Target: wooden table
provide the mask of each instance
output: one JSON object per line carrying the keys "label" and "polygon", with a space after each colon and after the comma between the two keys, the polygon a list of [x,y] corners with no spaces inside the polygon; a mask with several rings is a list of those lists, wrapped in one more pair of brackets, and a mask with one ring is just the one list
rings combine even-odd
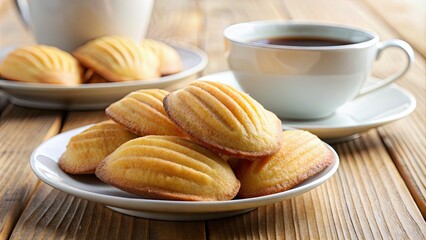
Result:
{"label": "wooden table", "polygon": [[[421,0],[341,0],[337,1],[317,0],[234,0],[179,0],[175,1],[157,0],[149,33],[150,37],[174,40],[194,44],[207,51],[211,60],[203,75],[228,69],[223,56],[223,29],[233,23],[263,19],[304,19],[325,21],[358,26],[377,32],[382,39],[400,38],[410,43],[415,50],[416,61],[410,72],[397,83],[412,93],[417,98],[417,109],[410,116],[398,121],[363,133],[359,139],[333,145],[342,159],[340,168],[330,180],[314,190],[293,199],[262,207],[245,215],[209,221],[189,222],[165,222],[131,217],[117,213],[99,204],[75,197],[56,190],[41,182],[32,172],[29,165],[29,157],[36,146],[60,132],[106,119],[102,111],[86,112],[69,112],[38,110],[20,107],[2,102],[0,108],[0,239],[52,239],[67,238],[82,239],[86,238],[113,239],[147,238],[158,239],[272,239],[276,238],[321,239],[339,238],[344,239],[364,238],[426,239],[426,173],[426,81],[425,74],[426,42],[426,2]],[[31,35],[20,22],[10,0],[0,0],[0,47],[33,42]],[[380,77],[387,76],[400,66],[400,52],[388,51],[374,67],[374,75]]]}

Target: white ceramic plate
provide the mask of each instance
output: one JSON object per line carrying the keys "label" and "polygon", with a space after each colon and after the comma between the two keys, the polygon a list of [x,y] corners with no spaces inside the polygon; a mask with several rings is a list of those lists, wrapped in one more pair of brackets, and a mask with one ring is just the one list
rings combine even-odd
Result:
{"label": "white ceramic plate", "polygon": [[[308,130],[322,139],[328,142],[338,142],[348,140],[356,137],[358,133],[365,131],[402,118],[413,112],[416,106],[416,100],[408,91],[394,84],[388,87],[363,96],[355,99],[338,108],[332,116],[326,118],[306,121],[282,120],[283,129],[289,129],[294,128]],[[228,84],[238,89],[242,90],[236,79],[230,71],[226,71],[202,77],[201,80],[205,80],[216,81]],[[377,80],[372,78],[367,81],[367,84],[370,84]]]}
{"label": "white ceramic plate", "polygon": [[[181,57],[185,69],[181,72],[155,79],[145,80],[140,80],[129,82],[97,83],[99,84],[84,84],[70,87],[50,84],[32,83],[24,83],[0,79],[0,87],[10,95],[10,101],[14,104],[22,106],[46,109],[67,110],[88,110],[103,109],[110,104],[118,100],[130,92],[141,89],[152,88],[165,88],[182,81],[194,79],[197,77],[197,73],[201,72],[207,65],[208,58],[205,52],[195,47],[185,45],[168,43],[175,48]],[[13,48],[0,50],[0,59],[13,49]]]}
{"label": "white ceramic plate", "polygon": [[260,206],[270,204],[292,198],[308,191],[316,187],[331,177],[337,171],[339,164],[339,157],[331,147],[327,145],[334,155],[335,161],[323,171],[312,178],[292,189],[284,192],[261,197],[213,202],[197,202],[160,200],[144,199],[122,191],[116,188],[102,182],[92,175],[74,176],[66,174],[59,168],[57,163],[59,158],[66,148],[66,145],[71,137],[79,133],[90,126],[87,126],[68,131],[58,135],[50,139],[35,149],[31,157],[30,164],[35,174],[43,181],[53,187],[72,195],[103,204],[116,211],[133,216],[162,220],[185,221],[205,220],[231,216],[241,214],[252,210]]}

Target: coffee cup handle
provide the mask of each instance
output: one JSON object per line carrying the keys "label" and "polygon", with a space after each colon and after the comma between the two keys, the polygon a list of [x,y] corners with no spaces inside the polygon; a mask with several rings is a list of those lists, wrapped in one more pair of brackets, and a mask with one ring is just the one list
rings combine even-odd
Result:
{"label": "coffee cup handle", "polygon": [[398,48],[402,50],[405,54],[408,60],[406,66],[398,72],[372,85],[367,86],[362,88],[359,93],[357,97],[359,97],[379,89],[384,87],[390,84],[398,79],[408,71],[414,61],[414,52],[410,45],[404,41],[400,40],[390,40],[383,42],[379,43],[377,52],[376,56],[376,60],[378,59],[383,51],[388,48]]}
{"label": "coffee cup handle", "polygon": [[30,25],[30,17],[28,4],[27,0],[14,0],[15,5],[18,12],[22,20],[26,27],[29,27]]}

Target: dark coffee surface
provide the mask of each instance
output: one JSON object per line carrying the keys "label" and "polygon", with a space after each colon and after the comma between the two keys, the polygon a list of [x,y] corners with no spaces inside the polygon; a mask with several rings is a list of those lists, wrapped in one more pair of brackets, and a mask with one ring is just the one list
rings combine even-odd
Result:
{"label": "dark coffee surface", "polygon": [[353,44],[353,42],[338,40],[340,39],[323,38],[319,38],[299,37],[276,37],[278,38],[274,38],[255,40],[251,42],[257,43],[273,45],[294,46],[310,46],[314,47],[323,46],[335,46]]}

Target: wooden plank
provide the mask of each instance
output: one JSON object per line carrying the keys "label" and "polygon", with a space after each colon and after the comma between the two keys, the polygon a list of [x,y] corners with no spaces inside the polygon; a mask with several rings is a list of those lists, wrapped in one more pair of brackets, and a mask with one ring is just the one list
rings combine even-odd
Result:
{"label": "wooden plank", "polygon": [[204,72],[204,74],[208,74],[229,69],[228,68],[224,55],[224,42],[223,31],[227,26],[238,23],[247,21],[264,20],[276,18],[284,19],[288,18],[283,7],[276,4],[274,0],[257,1],[255,0],[231,1],[222,0],[218,1],[201,1],[201,6],[206,20],[204,29],[202,35],[202,47],[209,53],[210,61],[208,66]]}
{"label": "wooden plank", "polygon": [[4,111],[0,115],[0,211],[0,239],[4,239],[9,236],[24,207],[25,207],[38,181],[34,174],[32,173],[29,165],[29,161],[31,154],[35,147],[46,139],[54,135],[59,131],[61,119],[61,112],[35,110],[8,105]]}
{"label": "wooden plank", "polygon": [[421,53],[423,57],[426,57],[426,2],[421,0],[407,0],[403,1],[399,0],[364,0],[375,12],[378,15],[384,19],[388,24],[390,29],[391,28],[413,46],[417,51]]}
{"label": "wooden plank", "polygon": [[10,239],[56,239],[60,238],[67,239],[132,239],[136,238],[147,239],[149,226],[148,220],[135,218],[117,213],[110,210],[99,204],[78,198],[52,188],[45,184],[40,183],[27,207],[23,213]]}
{"label": "wooden plank", "polygon": [[103,110],[100,110],[96,111],[79,111],[69,112],[66,117],[64,124],[61,130],[62,132],[77,128],[83,126],[100,122],[108,119]]}
{"label": "wooden plank", "polygon": [[199,4],[197,0],[186,0],[170,2],[170,1],[160,0],[162,1],[155,1],[154,10],[147,36],[148,38],[163,39],[167,41],[174,41],[199,46],[199,41],[204,19],[199,9]]}
{"label": "wooden plank", "polygon": [[149,239],[168,240],[172,238],[175,239],[180,239],[184,240],[191,239],[206,239],[206,236],[204,222],[174,222],[162,221],[150,220]]}
{"label": "wooden plank", "polygon": [[[194,239],[205,239],[205,222],[173,222],[153,221],[132,217],[117,213],[99,204],[68,195],[41,183],[32,195],[27,207],[24,211],[12,234],[12,239],[43,238],[57,239],[55,238],[88,239],[98,238],[103,239],[130,239],[134,238],[145,239],[151,238],[156,239],[168,239],[172,236],[177,239],[186,239],[187,235]],[[156,1],[152,22],[149,32],[149,37],[186,42],[195,45],[198,41],[198,26],[201,16],[198,12],[196,2],[192,1]],[[102,121],[107,118],[102,110],[93,112],[71,112],[67,115],[62,130],[66,131],[81,126]],[[170,12],[174,14],[164,14]]]}
{"label": "wooden plank", "polygon": [[[380,134],[393,158],[394,162],[403,177],[424,217],[426,217],[426,175],[419,169],[425,169],[426,161],[426,154],[424,149],[426,132],[426,87],[425,80],[426,76],[425,71],[426,62],[421,54],[416,53],[416,61],[408,73],[400,80],[397,83],[407,89],[416,97],[417,103],[417,109],[412,115],[391,125],[381,128]],[[297,1],[286,1],[286,5],[289,9],[290,14],[294,18],[327,21],[357,26],[369,29],[378,33],[382,39],[390,39],[399,37],[394,30],[388,27],[393,23],[384,22],[382,18],[375,15],[376,13],[366,4],[362,2],[353,0],[341,1],[333,2],[333,12],[328,11],[329,5],[328,0],[314,1]],[[383,54],[378,62],[374,65],[373,74],[381,78],[388,76],[397,71],[402,64],[401,59],[401,52],[390,50]],[[419,25],[425,24],[420,22]],[[326,12],[330,14],[323,14]]]}
{"label": "wooden plank", "polygon": [[387,152],[383,145],[376,131],[371,131],[369,134],[351,142],[339,144],[334,146],[341,158],[341,165],[335,176],[318,188],[290,200],[262,207],[250,213],[231,218],[209,221],[208,226],[211,239],[244,239],[248,238],[261,239],[380,239],[424,239],[426,235],[426,225]]}

